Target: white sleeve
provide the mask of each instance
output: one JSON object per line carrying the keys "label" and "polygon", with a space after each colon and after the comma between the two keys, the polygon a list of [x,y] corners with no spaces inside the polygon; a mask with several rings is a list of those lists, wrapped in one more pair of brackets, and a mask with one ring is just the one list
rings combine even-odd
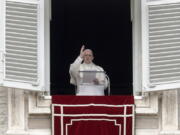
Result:
{"label": "white sleeve", "polygon": [[75,79],[79,76],[78,75],[79,68],[83,60],[79,55],[78,57],[70,66],[70,71],[69,69],[70,77],[70,83],[76,85],[77,85],[77,80]]}

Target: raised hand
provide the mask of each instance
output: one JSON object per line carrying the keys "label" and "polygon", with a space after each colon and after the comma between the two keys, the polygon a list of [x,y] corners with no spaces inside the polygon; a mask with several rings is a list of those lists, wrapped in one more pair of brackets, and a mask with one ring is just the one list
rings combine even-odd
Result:
{"label": "raised hand", "polygon": [[83,58],[84,56],[84,52],[85,46],[83,44],[80,51],[80,57]]}

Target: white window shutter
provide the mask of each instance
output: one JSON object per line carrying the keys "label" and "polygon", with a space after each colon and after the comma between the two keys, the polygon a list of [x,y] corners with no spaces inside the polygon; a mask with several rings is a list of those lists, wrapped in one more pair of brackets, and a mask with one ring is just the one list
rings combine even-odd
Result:
{"label": "white window shutter", "polygon": [[44,57],[44,3],[40,0],[5,0],[5,32],[4,55],[4,63],[3,67],[4,75],[2,86],[31,90],[35,90],[39,91],[44,90],[44,83],[45,78],[44,77],[44,70],[45,72],[44,65],[45,60]]}
{"label": "white window shutter", "polygon": [[142,31],[143,65],[143,87],[145,91],[152,91],[172,89],[180,88],[180,0],[150,0],[148,1],[142,0]]}

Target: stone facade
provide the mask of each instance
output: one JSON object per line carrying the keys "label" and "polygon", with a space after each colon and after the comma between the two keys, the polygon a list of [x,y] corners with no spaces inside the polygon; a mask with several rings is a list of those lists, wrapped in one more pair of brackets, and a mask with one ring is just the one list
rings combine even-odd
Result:
{"label": "stone facade", "polygon": [[[0,90],[0,135],[51,135],[51,109],[50,111],[51,100],[50,96],[43,97],[42,93],[35,92],[31,92],[17,89],[7,88],[1,89]],[[179,90],[170,90],[172,91],[154,92],[150,93],[146,95],[139,97],[135,97],[136,110],[135,125],[135,131],[136,135],[180,135],[180,124],[179,117],[180,119],[179,102]]]}
{"label": "stone facade", "polygon": [[7,127],[8,122],[6,121],[8,121],[7,117],[8,113],[7,106],[8,108],[7,103],[7,91],[5,89],[1,88],[0,89],[0,135],[5,135],[5,133],[7,130],[8,125]]}

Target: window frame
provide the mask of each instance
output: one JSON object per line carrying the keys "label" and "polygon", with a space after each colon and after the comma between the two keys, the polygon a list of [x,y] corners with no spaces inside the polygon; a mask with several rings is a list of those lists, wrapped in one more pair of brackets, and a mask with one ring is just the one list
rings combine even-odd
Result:
{"label": "window frame", "polygon": [[141,30],[141,0],[137,0],[135,3],[134,0],[131,0],[132,5],[131,3],[132,23],[132,33],[133,55],[133,90],[134,96],[142,96],[142,65],[142,57],[141,38],[142,37]]}

